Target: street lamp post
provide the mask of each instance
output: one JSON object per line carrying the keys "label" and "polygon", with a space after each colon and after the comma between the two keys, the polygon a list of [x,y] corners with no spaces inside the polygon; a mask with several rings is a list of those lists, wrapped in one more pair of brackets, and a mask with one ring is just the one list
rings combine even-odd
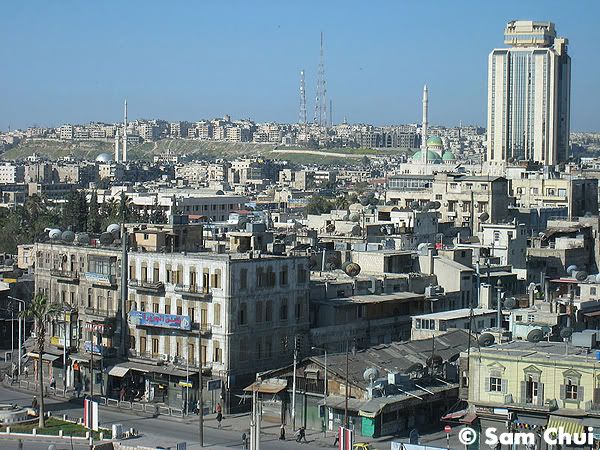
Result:
{"label": "street lamp post", "polygon": [[[22,313],[25,305],[25,301],[11,296],[6,297],[19,303],[19,316],[18,339],[18,348],[19,346],[18,353],[18,374],[20,378],[21,373],[22,351],[22,332],[23,334],[21,319]],[[23,317],[23,325],[25,320]]]}
{"label": "street lamp post", "polygon": [[310,349],[316,350],[320,350],[324,352],[324,392],[323,391],[324,401],[323,407],[324,415],[324,419],[325,425],[324,430],[324,434],[326,437],[327,423],[327,415],[326,417],[327,412],[326,408],[327,394],[327,388],[328,390],[327,383],[328,378],[327,375],[327,351],[325,348],[315,347],[314,346]]}

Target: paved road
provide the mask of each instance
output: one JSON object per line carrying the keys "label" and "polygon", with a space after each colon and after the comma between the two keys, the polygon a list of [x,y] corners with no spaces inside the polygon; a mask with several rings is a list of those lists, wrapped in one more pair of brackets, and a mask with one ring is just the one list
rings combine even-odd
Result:
{"label": "paved road", "polygon": [[[134,428],[139,431],[142,436],[136,440],[129,440],[130,445],[135,442],[139,445],[174,447],[177,442],[187,442],[189,450],[196,450],[200,448],[198,441],[198,422],[185,423],[177,420],[161,418],[140,417],[106,408],[100,408],[99,415],[101,427],[111,428],[112,424],[118,423],[123,424],[125,429]],[[208,425],[204,431],[204,441],[205,447],[216,449],[221,448],[241,448],[241,433],[231,429],[225,418],[223,428],[219,430]],[[57,417],[66,414],[71,418],[82,418],[83,407],[71,402],[51,399],[46,399],[47,410]],[[261,449],[267,450],[302,449],[307,450],[323,448],[312,444],[298,444],[292,441],[280,441],[273,435],[263,435],[261,439]],[[31,404],[31,394],[8,389],[0,385],[0,403],[14,403],[24,406]],[[1,441],[0,448],[12,449],[4,446],[5,442]],[[46,450],[47,446],[39,448]],[[24,450],[30,450],[26,446]],[[37,450],[36,446],[31,448]]]}

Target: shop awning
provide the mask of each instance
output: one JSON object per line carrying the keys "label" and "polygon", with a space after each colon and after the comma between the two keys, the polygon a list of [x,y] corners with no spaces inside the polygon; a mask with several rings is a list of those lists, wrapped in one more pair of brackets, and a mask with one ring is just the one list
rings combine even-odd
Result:
{"label": "shop awning", "polygon": [[593,311],[591,312],[584,312],[583,315],[587,317],[596,317],[600,316],[600,311]]}
{"label": "shop awning", "polygon": [[[45,361],[52,362],[60,358],[60,356],[46,353],[43,353],[42,360]],[[27,356],[38,359],[39,355],[37,352],[29,352],[28,351]]]}
{"label": "shop awning", "polygon": [[128,367],[123,367],[118,365],[111,368],[108,373],[109,375],[117,377],[122,377],[126,375],[129,372],[130,368]]}
{"label": "shop awning", "polygon": [[468,411],[467,409],[463,409],[458,411],[452,412],[445,415],[441,418],[442,421],[453,420],[454,420],[462,418],[467,415]]}
{"label": "shop awning", "polygon": [[283,391],[287,388],[287,380],[271,379],[263,381],[257,381],[246,387],[243,391],[255,392],[269,394],[277,394]]}
{"label": "shop awning", "polygon": [[584,428],[582,424],[580,419],[563,417],[559,416],[551,416],[548,422],[547,429],[554,428],[558,430],[561,426],[563,428],[564,432],[571,435],[584,433]]}

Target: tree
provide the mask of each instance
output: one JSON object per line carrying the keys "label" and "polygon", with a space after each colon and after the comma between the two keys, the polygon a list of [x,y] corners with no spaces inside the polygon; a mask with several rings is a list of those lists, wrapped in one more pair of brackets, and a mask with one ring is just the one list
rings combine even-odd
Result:
{"label": "tree", "polygon": [[307,214],[319,215],[331,212],[334,207],[334,203],[330,201],[324,197],[319,195],[313,195],[310,199],[306,207]]}
{"label": "tree", "polygon": [[58,317],[62,309],[59,304],[49,302],[47,298],[44,294],[38,293],[24,311],[21,313],[23,317],[33,319],[35,328],[38,351],[37,367],[39,388],[39,427],[44,429],[45,423],[44,396],[43,373],[43,358],[47,328],[48,324]]}
{"label": "tree", "polygon": [[100,214],[98,206],[97,192],[94,190],[91,195],[88,209],[87,222],[87,231],[90,233],[99,233],[101,228]]}
{"label": "tree", "polygon": [[73,229],[73,231],[83,231],[87,229],[87,220],[88,210],[85,192],[76,190],[70,192],[67,196],[65,205],[63,207],[62,223],[63,227]]}

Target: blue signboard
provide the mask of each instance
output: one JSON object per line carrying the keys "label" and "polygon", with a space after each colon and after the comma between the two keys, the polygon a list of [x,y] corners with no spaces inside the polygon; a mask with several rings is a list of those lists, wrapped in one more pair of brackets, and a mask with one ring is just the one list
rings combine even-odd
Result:
{"label": "blue signboard", "polygon": [[189,316],[168,314],[162,314],[149,312],[131,311],[129,314],[129,322],[133,325],[147,326],[163,328],[178,329],[187,331],[191,330],[191,321]]}
{"label": "blue signboard", "polygon": [[[93,353],[102,354],[103,354],[104,350],[104,346],[98,344],[94,344],[93,347]],[[92,343],[89,341],[85,341],[84,344],[84,351],[87,352],[91,352],[92,348]]]}

